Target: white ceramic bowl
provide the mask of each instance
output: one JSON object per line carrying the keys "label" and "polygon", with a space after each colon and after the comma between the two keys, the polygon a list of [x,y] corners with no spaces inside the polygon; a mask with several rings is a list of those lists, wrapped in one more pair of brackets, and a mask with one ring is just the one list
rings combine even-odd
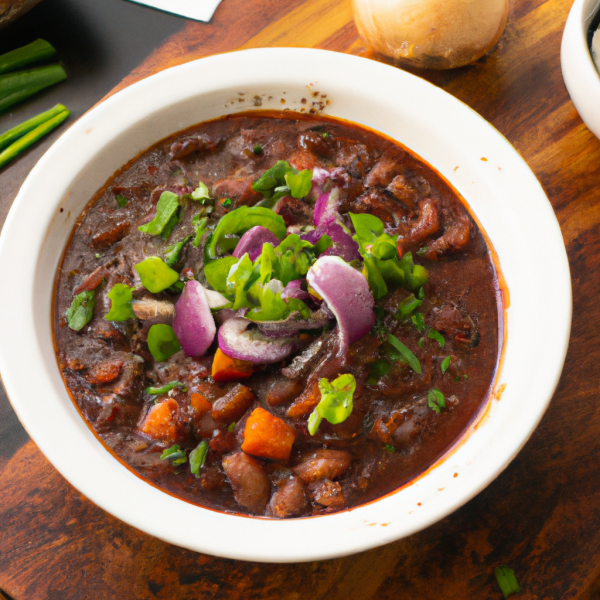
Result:
{"label": "white ceramic bowl", "polygon": [[[568,343],[571,313],[571,292],[569,270],[561,233],[549,202],[532,172],[503,136],[468,107],[431,84],[398,69],[358,57],[310,49],[258,49],[210,57],[167,70],[124,89],[83,116],[52,147],[31,172],[14,203],[0,239],[0,280],[5,288],[0,300],[0,373],[19,418],[37,445],[67,480],[98,505],[129,524],[166,541],[198,551],[245,560],[283,562],[324,559],[354,553],[407,536],[448,515],[480,491],[503,470],[528,439],[548,405],[560,375]],[[56,268],[76,218],[94,193],[114,171],[145,148],[169,134],[213,117],[252,108],[252,98],[258,94],[267,108],[300,107],[311,83],[332,102],[325,112],[382,131],[412,148],[446,177],[466,199],[496,248],[510,294],[505,356],[496,386],[506,386],[457,446],[424,475],[402,489],[372,503],[330,516],[281,521],[229,515],[191,505],[148,485],[113,458],[84,423],[67,394],[54,356],[50,318],[52,289]]]}
{"label": "white ceramic bowl", "polygon": [[600,0],[575,0],[571,8],[564,30],[561,47],[561,64],[563,79],[572,100],[579,114],[586,125],[596,136],[600,138],[600,76],[592,59],[587,39],[587,32],[595,15],[600,8]]}

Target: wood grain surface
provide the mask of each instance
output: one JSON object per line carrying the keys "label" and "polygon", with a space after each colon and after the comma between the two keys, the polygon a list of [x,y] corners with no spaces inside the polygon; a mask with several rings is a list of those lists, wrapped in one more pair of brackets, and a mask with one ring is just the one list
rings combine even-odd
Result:
{"label": "wood grain surface", "polygon": [[[600,345],[597,340],[600,329],[600,228],[600,142],[585,127],[572,105],[562,81],[559,57],[561,35],[571,2],[566,0],[514,0],[507,28],[495,50],[474,65],[449,72],[418,72],[475,109],[511,141],[539,177],[559,218],[568,252],[573,280],[574,310],[571,342],[561,382],[542,423],[514,462],[482,493],[448,518],[407,539],[345,559],[294,565],[266,565],[220,559],[173,547],[123,524],[93,505],[62,479],[30,440],[10,458],[0,460],[0,587],[16,600],[121,598],[126,599],[306,599],[315,600],[502,599],[492,569],[506,563],[514,569],[522,587],[521,599],[600,599],[600,449]],[[349,0],[223,1],[210,25],[188,22],[121,83],[120,88],[165,68],[213,53],[260,46],[310,46],[370,56],[353,25]]]}

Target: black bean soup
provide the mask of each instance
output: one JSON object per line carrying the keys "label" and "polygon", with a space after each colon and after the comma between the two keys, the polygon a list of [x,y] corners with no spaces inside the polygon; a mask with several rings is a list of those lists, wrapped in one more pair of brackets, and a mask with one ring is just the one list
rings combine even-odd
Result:
{"label": "black bean soup", "polygon": [[90,202],[74,228],[57,275],[54,304],[54,329],[57,355],[66,386],[90,427],[117,456],[147,481],[190,502],[222,511],[280,518],[328,514],[384,496],[421,473],[446,452],[472,422],[488,398],[497,367],[502,327],[499,287],[489,247],[455,192],[435,171],[397,143],[368,129],[330,118],[286,112],[255,112],[229,116],[194,126],[154,145],[117,172]]}

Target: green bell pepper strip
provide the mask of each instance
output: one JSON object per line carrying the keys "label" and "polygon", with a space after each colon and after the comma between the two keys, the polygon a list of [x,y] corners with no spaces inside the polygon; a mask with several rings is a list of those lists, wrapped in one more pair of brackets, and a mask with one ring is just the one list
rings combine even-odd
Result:
{"label": "green bell pepper strip", "polygon": [[182,348],[179,342],[172,327],[165,324],[154,324],[149,330],[147,343],[152,356],[159,362],[165,361]]}
{"label": "green bell pepper strip", "polygon": [[337,424],[346,420],[352,412],[353,408],[353,397],[356,387],[356,380],[352,374],[345,374],[330,382],[323,377],[319,382],[319,387],[321,394],[321,400],[308,419],[308,430],[311,436],[316,433],[323,418],[332,424]]}
{"label": "green bell pepper strip", "polygon": [[[176,218],[176,213],[179,206],[179,196],[173,192],[165,191],[161,195],[157,204],[155,217],[149,222],[138,227],[138,230],[149,235],[158,235],[162,234],[166,227],[172,223],[172,217]],[[173,226],[171,224],[171,231]]]}
{"label": "green bell pepper strip", "polygon": [[158,293],[168,288],[179,280],[179,274],[168,266],[159,256],[152,256],[137,264],[134,267],[139,274],[142,282],[142,285],[152,293]]}
{"label": "green bell pepper strip", "polygon": [[72,302],[69,308],[66,312],[68,326],[75,331],[79,331],[92,319],[95,302],[95,290],[82,292],[73,298]]}
{"label": "green bell pepper strip", "polygon": [[125,284],[117,283],[111,289],[107,295],[111,302],[111,308],[104,318],[108,321],[125,321],[131,318],[136,318],[132,308],[132,297],[133,289]]}

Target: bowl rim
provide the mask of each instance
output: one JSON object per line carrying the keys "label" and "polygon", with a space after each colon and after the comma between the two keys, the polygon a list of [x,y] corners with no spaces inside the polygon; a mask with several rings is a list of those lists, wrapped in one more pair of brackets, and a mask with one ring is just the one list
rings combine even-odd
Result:
{"label": "bowl rim", "polygon": [[[133,526],[166,541],[193,550],[236,559],[270,562],[293,562],[333,558],[369,549],[417,532],[451,513],[478,493],[504,469],[523,446],[542,417],[559,380],[568,345],[572,305],[569,267],[560,229],[550,203],[534,174],[506,139],[472,109],[426,81],[396,68],[354,56],[322,50],[291,48],[269,48],[242,51],[203,58],[161,72],[125,88],[92,109],[63,134],[32,170],[11,208],[0,239],[0,281],[12,281],[21,268],[28,275],[20,294],[0,297],[0,339],[13,339],[13,345],[0,345],[0,366],[6,391],[21,422],[41,450],[68,481],[103,509]],[[553,344],[537,342],[544,361],[526,381],[515,379],[515,387],[529,392],[528,401],[519,409],[521,418],[507,434],[505,421],[518,404],[511,382],[503,394],[499,388],[483,417],[473,425],[467,438],[413,483],[364,506],[323,517],[280,521],[226,514],[191,505],[182,508],[183,502],[150,487],[116,462],[95,439],[85,423],[77,422],[69,412],[49,433],[46,420],[54,417],[20,384],[27,372],[26,357],[40,367],[40,382],[47,386],[50,406],[57,409],[60,399],[51,391],[57,380],[43,370],[44,361],[34,325],[39,319],[36,281],[45,259],[44,244],[61,207],[67,200],[84,160],[92,160],[100,147],[133,123],[139,124],[164,108],[175,110],[184,92],[191,97],[208,97],[227,83],[233,89],[238,81],[257,81],[263,86],[275,82],[297,84],[318,79],[354,96],[339,105],[346,107],[366,95],[373,100],[373,107],[398,104],[385,94],[392,90],[414,93],[420,103],[413,110],[431,115],[432,124],[439,118],[433,111],[448,111],[456,121],[434,131],[440,139],[466,124],[464,145],[472,137],[482,144],[476,152],[496,153],[509,175],[488,170],[487,162],[465,166],[468,179],[481,171],[487,180],[470,182],[476,187],[490,181],[527,196],[527,204],[521,206],[525,216],[535,214],[548,251],[541,257],[531,245],[532,260],[540,268],[529,285],[559,283],[553,299]],[[509,344],[526,343],[520,330],[511,330],[512,319],[519,323],[524,280],[508,251],[503,251],[517,285],[512,287],[508,331]],[[441,168],[426,155],[415,150],[450,182],[468,201],[471,194],[468,180]],[[71,433],[82,446],[82,456],[66,460],[55,431]],[[273,76],[273,65],[296,68],[291,74]],[[362,82],[359,91],[342,73],[351,72]],[[443,478],[446,491],[443,500],[432,488]],[[223,530],[240,532],[233,542],[221,540]],[[86,461],[93,460],[98,479],[85,473]],[[122,500],[125,493],[141,502],[133,506]],[[31,224],[32,206],[44,217]],[[10,258],[17,251],[23,254],[18,267]],[[102,484],[106,478],[115,482],[115,490]],[[197,90],[196,77],[209,82]],[[156,514],[167,515],[160,523],[151,517]],[[465,475],[458,486],[455,471]],[[485,230],[498,227],[489,220]],[[42,189],[46,194],[42,201],[38,198]],[[506,361],[500,373],[506,376]]]}

